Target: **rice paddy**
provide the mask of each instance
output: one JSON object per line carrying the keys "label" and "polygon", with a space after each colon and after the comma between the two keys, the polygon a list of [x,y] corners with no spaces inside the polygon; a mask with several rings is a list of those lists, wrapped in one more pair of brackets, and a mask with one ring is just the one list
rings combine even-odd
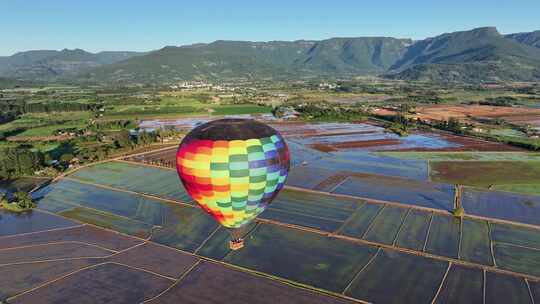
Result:
{"label": "rice paddy", "polygon": [[356,244],[315,234],[307,233],[287,228],[263,224],[258,227],[245,242],[249,243],[243,250],[232,252],[224,258],[224,261],[255,270],[274,274],[274,275],[305,284],[341,293],[353,278],[355,273],[368,263],[377,251],[375,247]]}
{"label": "rice paddy", "polygon": [[374,303],[429,303],[435,296],[448,266],[448,263],[411,255],[407,255],[389,250],[382,250],[371,264],[358,274],[346,292],[347,295]]}
{"label": "rice paddy", "polygon": [[[350,303],[350,298],[373,303],[454,303],[473,302],[500,303],[520,301],[530,304],[529,285],[533,298],[539,293],[540,230],[533,227],[540,224],[540,202],[538,196],[465,187],[462,200],[466,212],[462,219],[453,217],[454,181],[434,179],[434,168],[446,162],[450,167],[459,162],[461,166],[494,165],[488,161],[515,162],[536,162],[537,155],[514,152],[491,152],[486,157],[477,152],[373,152],[369,149],[346,148],[331,152],[321,152],[308,147],[306,142],[333,144],[346,138],[369,137],[373,135],[353,128],[357,134],[336,134],[343,131],[339,125],[325,125],[331,133],[304,139],[290,133],[294,165],[286,187],[261,215],[259,220],[246,230],[245,247],[237,251],[228,249],[229,233],[192,202],[179,182],[175,171],[120,161],[98,164],[78,171],[34,193],[39,209],[19,217],[0,211],[0,275],[15,271],[19,274],[10,283],[0,282],[0,300],[22,292],[69,272],[90,268],[50,286],[50,292],[41,291],[16,298],[13,303],[32,301],[38,297],[69,302],[65,297],[57,298],[51,294],[59,291],[76,284],[94,291],[97,287],[95,278],[103,279],[106,286],[116,284],[109,278],[135,277],[149,281],[138,286],[148,290],[128,296],[135,301],[149,299],[159,290],[170,289],[152,303],[182,300],[188,303],[199,295],[190,283],[216,290],[228,299],[253,300],[252,292],[274,299],[270,294],[285,295],[299,303]],[[134,242],[107,237],[95,231],[106,231],[90,225],[71,232],[55,231],[5,240],[3,236],[74,226],[86,223],[122,233],[121,237],[135,236]],[[3,262],[33,262],[38,255],[64,259],[77,257],[79,262],[47,263],[35,268],[2,266]],[[51,242],[71,242],[78,239],[88,245],[65,245],[28,250],[25,260],[17,260],[20,251],[5,249]],[[177,285],[134,272],[136,268],[183,280]],[[413,137],[411,141],[426,148],[440,142]],[[236,279],[235,295],[221,285]],[[104,267],[96,266],[96,259],[107,259]],[[515,225],[497,221],[505,220],[534,226]],[[216,299],[216,292],[203,295],[209,300]],[[111,252],[126,250],[111,259]],[[311,290],[298,289],[298,284]],[[269,291],[258,290],[264,285]],[[480,220],[469,215],[485,217]]]}
{"label": "rice paddy", "polygon": [[123,189],[145,194],[150,194],[166,198],[173,199],[185,202],[192,202],[191,198],[188,196],[180,182],[175,171],[146,166],[142,166],[123,162],[108,162],[95,165],[75,172],[70,177],[81,181]]}

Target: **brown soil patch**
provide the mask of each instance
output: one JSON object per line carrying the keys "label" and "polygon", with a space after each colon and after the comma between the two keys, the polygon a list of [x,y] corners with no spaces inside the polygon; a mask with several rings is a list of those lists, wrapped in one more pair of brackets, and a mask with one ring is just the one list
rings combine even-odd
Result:
{"label": "brown soil patch", "polygon": [[400,141],[397,139],[376,139],[378,140],[356,141],[344,142],[340,143],[326,144],[315,144],[309,145],[310,147],[323,152],[337,151],[338,149],[355,148],[361,148],[382,146],[399,145]]}
{"label": "brown soil patch", "polygon": [[338,173],[326,179],[314,187],[313,189],[319,191],[329,192],[334,189],[337,185],[343,182],[350,174],[346,173]]}
{"label": "brown soil patch", "polygon": [[372,130],[368,131],[364,131],[348,132],[344,132],[330,133],[326,134],[324,133],[320,134],[316,134],[311,137],[325,137],[332,136],[351,135],[358,135],[373,134],[380,133],[380,132]]}
{"label": "brown soil patch", "polygon": [[529,124],[533,126],[540,127],[540,114],[531,114],[527,115],[516,115],[500,117],[504,120],[511,123],[518,124]]}
{"label": "brown soil patch", "polygon": [[324,144],[313,144],[308,146],[316,150],[323,152],[334,152],[339,150],[335,148],[330,145]]}
{"label": "brown soil patch", "polygon": [[485,186],[501,184],[534,184],[540,182],[540,166],[535,166],[525,162],[502,162],[492,161],[488,162],[484,161],[473,162],[469,161],[465,162],[439,161],[441,162],[432,162],[430,173],[433,181],[484,187]]}
{"label": "brown soil patch", "polygon": [[162,151],[153,152],[142,155],[126,158],[126,160],[131,161],[159,166],[170,168],[175,168],[176,164],[176,155],[177,149],[172,148]]}
{"label": "brown soil patch", "polygon": [[513,107],[505,107],[481,105],[431,105],[433,106],[419,107],[415,116],[420,119],[427,120],[447,120],[452,117],[460,119],[464,119],[468,116],[479,117],[504,118],[504,117],[524,115],[530,116],[531,115],[540,116],[540,109],[536,109]]}

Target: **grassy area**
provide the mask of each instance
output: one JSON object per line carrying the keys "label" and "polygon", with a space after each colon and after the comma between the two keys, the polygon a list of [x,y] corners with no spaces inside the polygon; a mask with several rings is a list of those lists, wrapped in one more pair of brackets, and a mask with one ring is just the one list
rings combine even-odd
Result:
{"label": "grassy area", "polygon": [[492,188],[495,190],[505,191],[512,192],[527,194],[536,195],[540,195],[540,185],[538,184],[514,184],[512,185],[496,185]]}
{"label": "grassy area", "polygon": [[2,209],[13,212],[17,212],[18,213],[28,211],[32,209],[33,208],[22,208],[16,203],[0,203],[0,209]]}
{"label": "grassy area", "polygon": [[45,136],[52,136],[58,130],[70,128],[84,128],[86,125],[86,123],[82,121],[78,122],[71,122],[60,124],[56,124],[42,127],[32,128],[25,131],[15,136],[16,137],[22,137]]}
{"label": "grassy area", "polygon": [[19,137],[42,136],[52,136],[56,130],[71,128],[82,128],[86,126],[91,116],[91,112],[60,112],[56,113],[31,113],[22,115],[19,119],[6,124],[0,125],[0,132],[8,133],[9,131],[14,133],[7,136]]}
{"label": "grassy area", "polygon": [[270,107],[247,104],[245,105],[230,105],[216,106],[211,108],[215,111],[212,115],[234,115],[249,114],[270,113],[272,109]]}
{"label": "grassy area", "polygon": [[491,129],[489,132],[490,134],[498,136],[518,137],[522,138],[526,138],[527,136],[526,134],[518,130],[513,129],[509,128],[504,128],[502,129]]}
{"label": "grassy area", "polygon": [[443,161],[441,162],[431,162],[430,173],[432,181],[488,188],[500,185],[504,185],[505,190],[515,191],[524,189],[528,192],[532,190],[533,184],[540,188],[540,162],[532,161],[523,162],[515,161],[500,162],[498,161],[488,161],[472,162],[474,161],[460,162]]}
{"label": "grassy area", "polygon": [[540,153],[516,152],[376,152],[377,155],[386,156],[402,159],[413,159],[435,161],[454,161],[452,160],[461,161],[540,161]]}
{"label": "grassy area", "polygon": [[270,107],[261,106],[250,104],[235,104],[229,105],[213,104],[201,99],[203,97],[194,97],[192,95],[181,95],[179,96],[161,96],[159,101],[149,101],[141,100],[140,103],[116,104],[111,102],[107,104],[106,103],[104,117],[109,118],[138,118],[179,117],[189,115],[205,115],[209,113],[210,108],[212,111],[212,115],[236,115],[243,114],[266,113],[271,111]]}

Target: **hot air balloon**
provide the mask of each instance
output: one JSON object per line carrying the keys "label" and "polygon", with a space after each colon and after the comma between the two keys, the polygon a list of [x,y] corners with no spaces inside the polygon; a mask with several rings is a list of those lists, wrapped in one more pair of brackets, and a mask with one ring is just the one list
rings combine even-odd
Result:
{"label": "hot air balloon", "polygon": [[221,119],[206,123],[195,128],[182,140],[177,152],[177,172],[188,194],[197,202],[200,207],[214,218],[219,224],[228,229],[231,235],[230,248],[236,250],[243,247],[243,238],[245,227],[264,211],[276,196],[285,183],[290,165],[289,150],[283,138],[277,131],[265,124],[249,119]]}

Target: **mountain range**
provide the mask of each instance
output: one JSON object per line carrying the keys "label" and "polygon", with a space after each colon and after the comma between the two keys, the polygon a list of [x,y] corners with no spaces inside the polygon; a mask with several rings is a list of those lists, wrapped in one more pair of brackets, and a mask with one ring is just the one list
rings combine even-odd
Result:
{"label": "mountain range", "polygon": [[94,54],[79,49],[56,51],[33,51],[23,52],[7,57],[0,57],[0,77],[38,81],[73,81],[97,83],[103,82],[128,83],[169,83],[185,80],[200,79],[217,80],[252,79],[292,79],[316,77],[345,78],[366,75],[377,75],[394,79],[449,82],[536,81],[540,81],[540,31],[505,35],[500,34],[495,27],[484,27],[466,31],[449,33],[417,41],[387,37],[333,38],[319,41],[311,40],[258,42],[238,41],[216,41],[212,43],[181,46],[168,46],[148,53],[126,52],[103,52]]}
{"label": "mountain range", "polygon": [[110,64],[136,56],[142,55],[145,53],[131,52],[110,52],[106,51],[97,53],[92,53],[79,49],[70,50],[66,49],[60,51],[52,50],[36,50],[17,53],[11,56],[5,57],[0,57],[0,77],[4,77],[28,80],[46,80],[55,79],[59,77],[71,77],[76,76],[79,72],[100,66]]}

